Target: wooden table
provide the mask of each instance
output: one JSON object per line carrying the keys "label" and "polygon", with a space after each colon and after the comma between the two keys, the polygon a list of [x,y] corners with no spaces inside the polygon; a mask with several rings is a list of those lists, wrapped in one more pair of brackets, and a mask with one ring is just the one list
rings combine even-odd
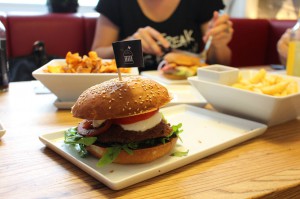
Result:
{"label": "wooden table", "polygon": [[53,94],[35,94],[32,82],[23,82],[19,83],[11,83],[8,93],[0,93],[0,118],[7,130],[0,142],[0,198],[146,198],[250,198],[300,198],[300,121],[296,120],[280,125],[269,128],[263,135],[235,146],[228,149],[167,173],[118,191],[113,191],[45,146],[39,141],[38,136],[42,134],[68,128],[77,124],[79,120],[72,117],[69,110],[57,110],[53,103],[56,98]]}

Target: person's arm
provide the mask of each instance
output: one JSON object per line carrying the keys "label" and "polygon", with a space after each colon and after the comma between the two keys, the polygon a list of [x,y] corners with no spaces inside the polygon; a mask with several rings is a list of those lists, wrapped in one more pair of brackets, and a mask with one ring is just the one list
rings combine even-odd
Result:
{"label": "person's arm", "polygon": [[97,52],[97,53],[99,57],[109,59],[114,58],[114,55],[112,45],[113,42],[117,41],[119,32],[119,28],[111,22],[108,18],[103,15],[100,15],[96,23],[96,27],[95,34],[92,46],[92,50]]}
{"label": "person's arm", "polygon": [[233,32],[232,23],[229,19],[229,16],[226,14],[219,16],[218,12],[214,12],[214,14],[213,19],[209,22],[201,26],[201,29],[204,34],[204,35],[203,39],[205,43],[207,41],[209,36],[213,36],[212,43],[210,48],[208,52],[208,58],[207,62],[210,64],[216,64],[216,63],[225,65],[229,65],[231,61],[231,50],[227,44],[231,41]]}
{"label": "person's arm", "polygon": [[278,41],[277,44],[277,51],[281,62],[284,66],[286,64],[288,52],[288,46],[290,39],[290,29],[287,29],[285,32]]}
{"label": "person's arm", "polygon": [[[103,58],[113,58],[114,56],[113,50],[111,46],[113,42],[117,41],[119,32],[119,28],[106,17],[101,14],[97,22],[95,36],[93,41],[92,50],[96,51],[98,55]],[[124,40],[140,39],[142,43],[143,52],[150,54],[161,55],[163,52],[158,44],[160,43],[163,47],[168,48],[169,44],[167,40],[156,30],[148,26],[143,28],[139,28],[133,35],[128,37]]]}

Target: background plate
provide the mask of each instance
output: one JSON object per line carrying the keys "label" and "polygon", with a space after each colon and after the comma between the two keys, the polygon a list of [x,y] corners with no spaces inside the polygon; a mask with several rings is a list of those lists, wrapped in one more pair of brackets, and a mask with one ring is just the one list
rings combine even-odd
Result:
{"label": "background plate", "polygon": [[64,157],[77,166],[92,176],[112,189],[117,190],[159,175],[182,166],[232,146],[262,134],[266,130],[267,126],[259,123],[235,117],[193,106],[185,105],[178,105],[161,109],[161,111],[171,124],[175,124],[182,123],[184,132],[181,135],[182,142],[178,141],[174,151],[189,151],[188,155],[183,157],[178,157],[167,155],[150,163],[145,164],[127,165],[113,164],[99,169],[96,165],[98,160],[91,156],[85,158],[81,158],[67,145],[63,144],[64,131],[45,134],[38,137],[45,145]]}
{"label": "background plate", "polygon": [[[173,100],[165,106],[170,106],[174,105],[185,104],[201,107],[206,106],[207,102],[204,98],[193,86],[189,85],[164,85],[172,95],[173,96]],[[67,102],[57,99],[54,103],[55,106],[59,109],[69,109],[73,106],[75,102]]]}
{"label": "background plate", "polygon": [[159,83],[168,84],[166,85],[182,84],[189,84],[188,80],[171,80],[167,79],[164,77],[160,75],[159,71],[145,71],[141,72],[141,75],[152,79],[158,81]]}

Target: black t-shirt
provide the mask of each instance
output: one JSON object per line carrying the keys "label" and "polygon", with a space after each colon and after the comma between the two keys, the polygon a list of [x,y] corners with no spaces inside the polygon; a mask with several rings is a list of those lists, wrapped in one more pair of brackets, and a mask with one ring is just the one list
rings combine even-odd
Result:
{"label": "black t-shirt", "polygon": [[[209,21],[213,15],[213,11],[217,11],[224,8],[223,0],[181,0],[177,8],[171,16],[166,20],[162,22],[155,22],[146,17],[139,6],[137,0],[99,0],[98,4],[95,9],[99,13],[104,15],[109,19],[117,26],[118,26],[120,31],[118,40],[122,40],[134,34],[138,28],[150,26],[162,33],[163,36],[169,41],[172,48],[178,48],[183,50],[187,50],[192,52],[199,53],[203,46],[202,35],[200,28],[201,24]],[[151,55],[144,54],[145,70],[156,70],[159,62],[161,58]]]}

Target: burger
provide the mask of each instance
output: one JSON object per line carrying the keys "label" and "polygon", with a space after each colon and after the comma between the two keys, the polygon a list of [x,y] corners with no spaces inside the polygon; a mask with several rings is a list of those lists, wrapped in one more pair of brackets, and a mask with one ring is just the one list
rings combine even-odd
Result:
{"label": "burger", "polygon": [[196,56],[183,53],[175,52],[171,52],[167,54],[163,57],[163,61],[159,63],[158,69],[165,78],[173,80],[181,80],[186,79],[191,76],[195,76],[197,73],[197,68],[203,66],[208,65],[202,62],[201,62],[200,58]]}
{"label": "burger", "polygon": [[85,156],[89,153],[100,159],[96,165],[103,166],[112,162],[122,164],[134,164],[151,162],[169,153],[174,147],[181,131],[181,124],[173,126],[169,124],[160,111],[160,108],[168,103],[172,99],[165,87],[150,79],[139,76],[127,76],[121,81],[117,78],[109,80],[91,87],[83,92],[72,107],[71,112],[74,117],[83,119],[77,127],[71,128],[65,132],[65,143],[75,146],[81,155]]}

